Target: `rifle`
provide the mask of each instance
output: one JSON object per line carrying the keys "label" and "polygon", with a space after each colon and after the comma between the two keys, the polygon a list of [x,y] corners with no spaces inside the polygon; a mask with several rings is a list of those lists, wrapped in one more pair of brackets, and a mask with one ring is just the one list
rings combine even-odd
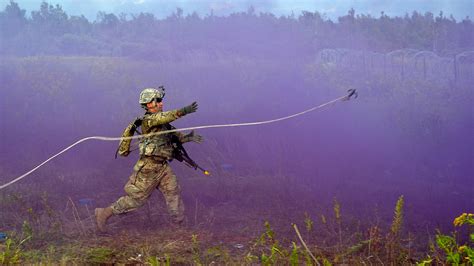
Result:
{"label": "rifle", "polygon": [[[210,175],[210,172],[204,169],[198,165],[195,161],[190,158],[182,143],[181,141],[180,143],[178,136],[173,134],[172,133],[171,140],[173,147],[173,151],[172,155],[174,160],[175,159],[180,162],[184,162],[187,166],[195,169],[195,170],[199,169],[200,170],[206,175]],[[171,128],[175,128],[172,125]]]}

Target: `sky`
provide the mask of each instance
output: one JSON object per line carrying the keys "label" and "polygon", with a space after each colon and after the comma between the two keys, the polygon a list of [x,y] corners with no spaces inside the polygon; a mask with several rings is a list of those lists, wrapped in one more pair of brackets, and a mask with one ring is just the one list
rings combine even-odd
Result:
{"label": "sky", "polygon": [[[202,16],[208,15],[212,13],[219,16],[237,12],[247,11],[251,5],[255,8],[256,13],[269,12],[278,16],[295,14],[299,15],[303,10],[310,11],[318,11],[333,20],[340,16],[345,15],[350,8],[354,8],[357,14],[369,14],[378,17],[383,10],[388,16],[402,16],[415,10],[422,13],[431,12],[437,16],[441,10],[447,16],[452,14],[457,21],[461,20],[468,16],[472,19],[474,15],[474,0],[293,0],[236,0],[232,1],[226,0],[176,0],[172,1],[166,0],[48,0],[47,2],[54,5],[58,4],[70,15],[83,15],[91,20],[95,20],[98,11],[118,14],[122,13],[131,14],[146,12],[151,13],[160,19],[169,15],[178,7],[184,10],[184,14],[189,14],[195,11]],[[43,0],[17,0],[21,8],[26,9],[28,15],[33,10],[37,10]],[[2,11],[11,0],[0,0],[0,7]]]}

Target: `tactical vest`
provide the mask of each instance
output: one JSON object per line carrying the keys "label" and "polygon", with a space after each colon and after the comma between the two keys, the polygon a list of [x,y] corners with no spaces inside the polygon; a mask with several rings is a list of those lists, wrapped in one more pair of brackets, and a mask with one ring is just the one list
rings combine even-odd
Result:
{"label": "tactical vest", "polygon": [[[167,160],[172,159],[173,147],[170,134],[161,134],[148,137],[142,137],[139,143],[139,147],[140,155],[151,156],[157,156]],[[157,126],[150,127],[147,122],[147,115],[145,115],[141,126],[143,135],[162,131],[171,129],[171,124],[165,124]]]}

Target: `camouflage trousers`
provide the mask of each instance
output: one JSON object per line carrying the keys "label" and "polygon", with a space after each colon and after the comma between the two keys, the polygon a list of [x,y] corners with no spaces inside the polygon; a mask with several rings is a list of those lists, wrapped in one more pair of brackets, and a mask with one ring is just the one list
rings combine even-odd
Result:
{"label": "camouflage trousers", "polygon": [[181,223],[184,218],[184,207],[180,193],[180,187],[176,176],[166,161],[162,162],[151,157],[141,157],[134,166],[134,170],[124,188],[126,195],[119,198],[116,202],[111,205],[114,214],[120,214],[132,211],[142,206],[151,195],[155,189],[159,189],[162,192],[165,199],[168,210],[174,222]]}

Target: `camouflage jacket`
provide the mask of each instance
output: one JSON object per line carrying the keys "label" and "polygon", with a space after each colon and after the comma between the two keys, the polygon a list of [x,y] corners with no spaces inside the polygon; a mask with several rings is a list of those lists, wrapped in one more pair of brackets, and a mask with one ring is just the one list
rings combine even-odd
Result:
{"label": "camouflage jacket", "polygon": [[[171,134],[178,136],[179,141],[183,143],[190,141],[190,139],[184,134],[180,132],[174,132],[172,133],[140,138],[139,149],[141,155],[158,157],[164,160],[168,160],[172,158],[173,148],[171,141]],[[172,111],[153,113],[146,113],[141,119],[142,134],[144,135],[161,131],[172,129],[172,127],[169,123],[183,116],[179,110],[172,110]],[[118,153],[122,156],[127,156],[130,152],[130,147],[131,139],[127,140],[122,140],[119,145]],[[129,137],[133,135],[137,127],[135,121],[132,121],[123,132],[122,137]]]}

